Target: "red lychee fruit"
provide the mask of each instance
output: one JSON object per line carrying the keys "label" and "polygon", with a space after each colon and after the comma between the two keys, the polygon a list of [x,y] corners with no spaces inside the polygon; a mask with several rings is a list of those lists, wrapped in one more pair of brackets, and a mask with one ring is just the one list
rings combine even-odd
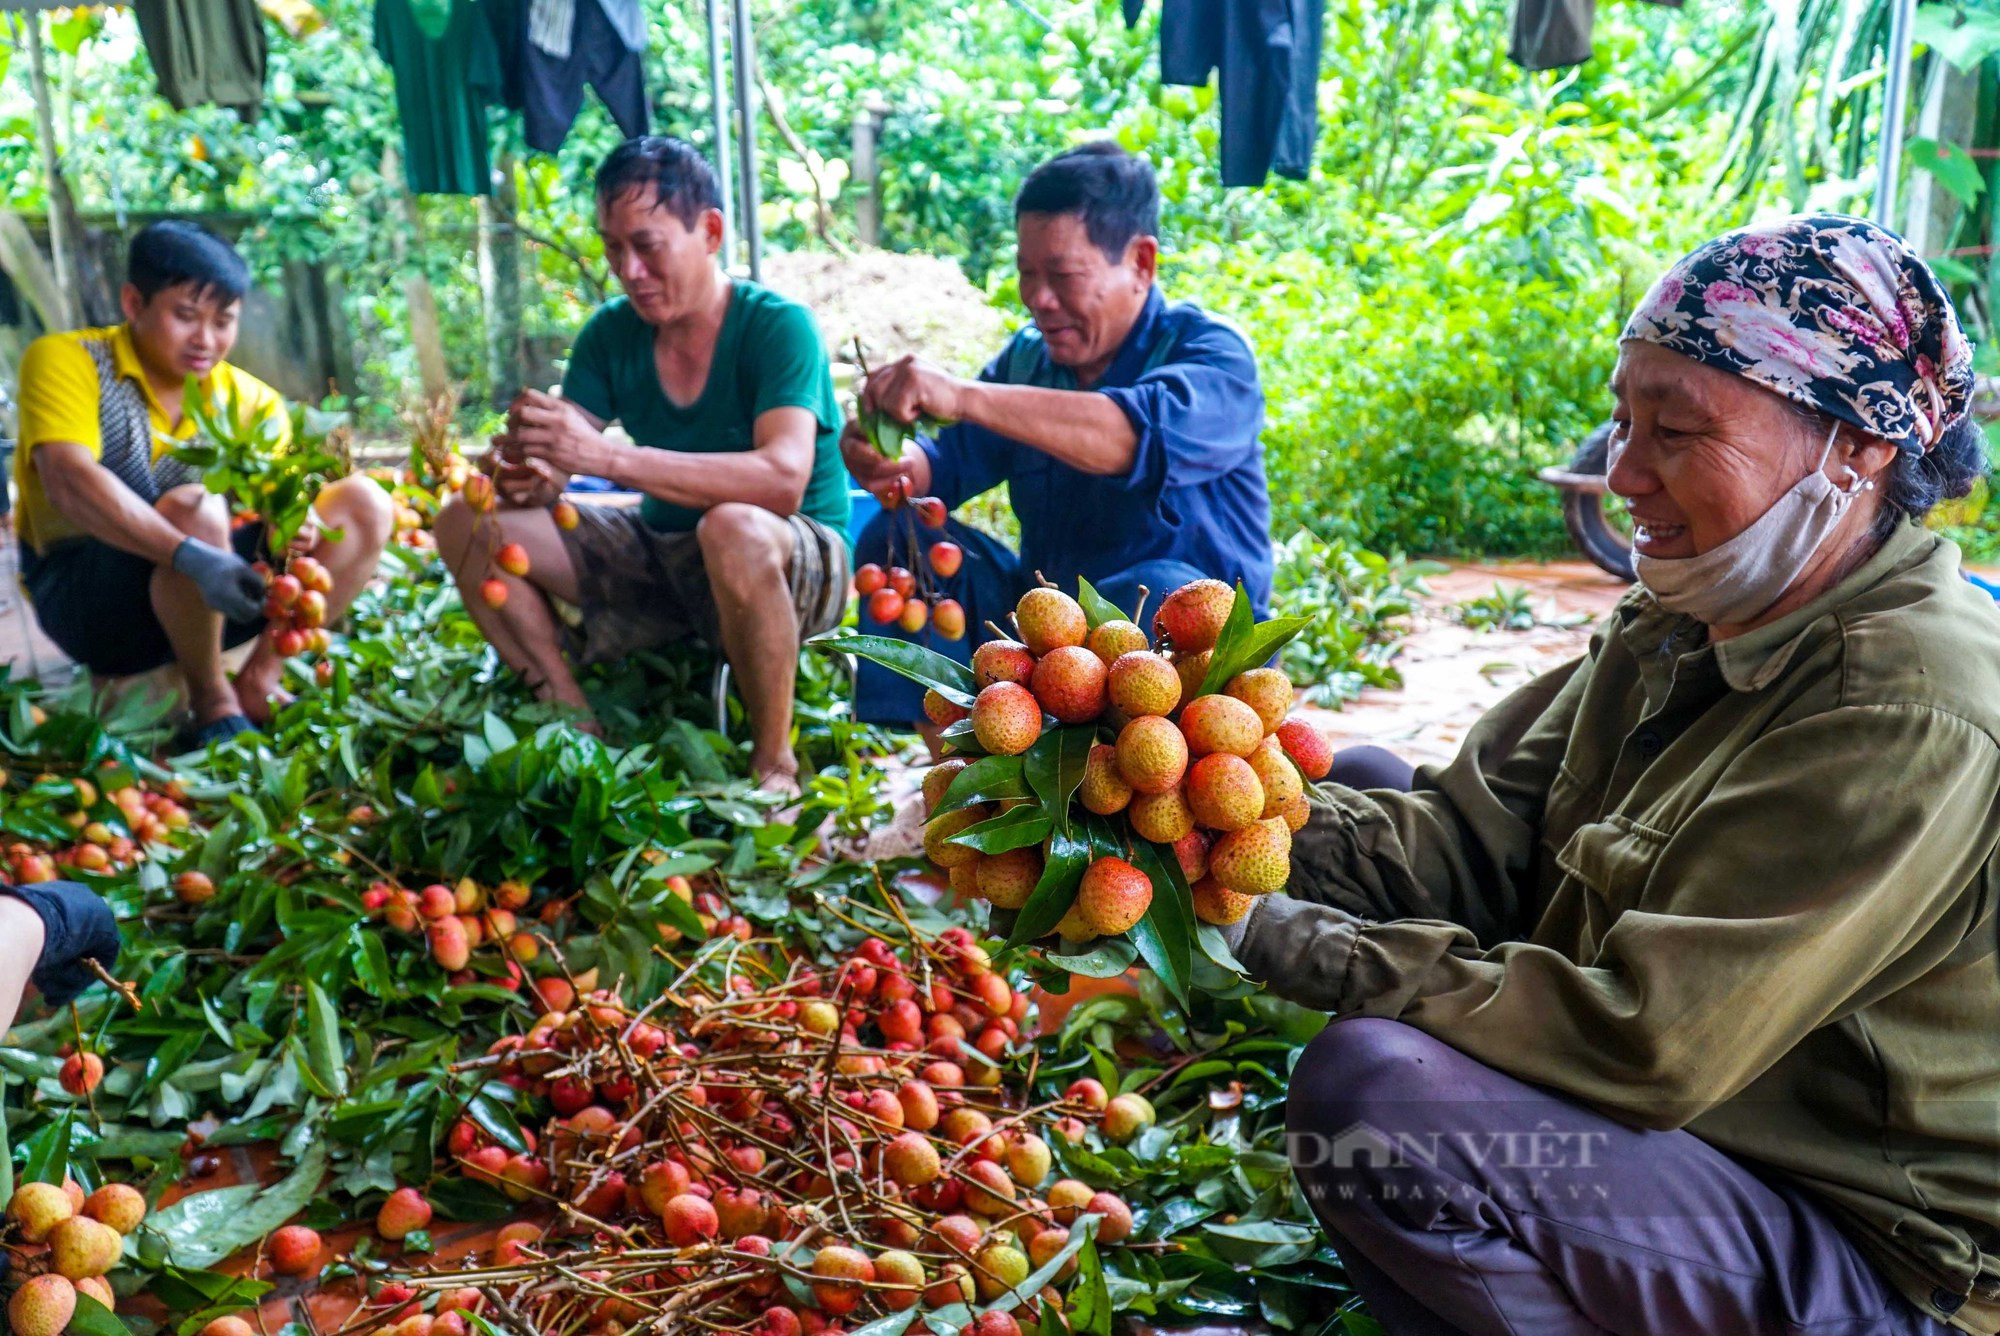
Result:
{"label": "red lychee fruit", "polygon": [[972,666],[976,683],[982,689],[998,682],[1009,682],[1025,686],[1031,679],[1036,659],[1024,644],[1010,640],[993,640],[981,644],[973,651]]}
{"label": "red lychee fruit", "polygon": [[1176,787],[1185,773],[1189,758],[1188,744],[1180,729],[1169,720],[1156,716],[1133,718],[1121,731],[1116,746],[1118,770],[1125,782],[1140,793],[1160,794]]}
{"label": "red lychee fruit", "polygon": [[1056,589],[1044,586],[1032,589],[1023,595],[1015,609],[1015,621],[1023,642],[1032,654],[1041,657],[1059,647],[1083,645],[1089,630],[1087,617],[1076,600]]}
{"label": "red lychee fruit", "polygon": [[481,600],[490,608],[497,609],[504,606],[509,596],[508,586],[501,580],[496,578],[490,578],[482,582],[480,589]]}
{"label": "red lychee fruit", "polygon": [[317,1273],[320,1269],[323,1243],[317,1231],[302,1225],[288,1225],[271,1234],[266,1250],[274,1271],[281,1276],[303,1276]]}
{"label": "red lychee fruit", "polygon": [[875,1266],[860,1250],[840,1245],[830,1245],[817,1250],[811,1268],[813,1277],[812,1290],[819,1308],[831,1316],[843,1316],[857,1308],[866,1292],[862,1287],[875,1280]]}
{"label": "red lychee fruit", "polygon": [[908,1080],[901,1085],[896,1093],[904,1112],[904,1126],[915,1131],[927,1131],[936,1126],[940,1118],[939,1104],[934,1090],[923,1080]]}
{"label": "red lychee fruit", "polygon": [[1195,882],[1192,887],[1192,899],[1195,913],[1201,921],[1217,925],[1229,925],[1240,921],[1250,910],[1255,898],[1231,890],[1211,876]]}
{"label": "red lychee fruit", "polygon": [[1059,1223],[1065,1226],[1072,1225],[1078,1217],[1086,1211],[1096,1191],[1088,1185],[1075,1179],[1063,1179],[1050,1187],[1047,1200],[1052,1214]]}
{"label": "red lychee fruit", "polygon": [[1265,736],[1262,722],[1251,707],[1233,697],[1217,694],[1192,699],[1181,711],[1180,726],[1193,756],[1223,753],[1247,758]]}
{"label": "red lychee fruit", "polygon": [[[1043,873],[1043,857],[1037,848],[1027,847],[981,858],[977,866],[977,883],[980,894],[999,909],[1018,909],[1026,904]],[[998,979],[995,975],[988,974],[980,977]]]}
{"label": "red lychee fruit", "polygon": [[90,1052],[72,1053],[63,1063],[58,1076],[59,1083],[64,1090],[73,1096],[82,1097],[95,1090],[102,1080],[105,1070],[103,1060],[98,1054]]}
{"label": "red lychee fruit", "polygon": [[1085,870],[1078,889],[1076,904],[1079,915],[1092,932],[1099,935],[1114,935],[1127,931],[1143,918],[1150,907],[1153,891],[1150,879],[1136,867],[1120,858],[1106,856],[1098,859]]}
{"label": "red lychee fruit", "polygon": [[716,1237],[720,1230],[720,1220],[715,1206],[708,1200],[690,1193],[684,1193],[668,1201],[662,1215],[664,1230],[672,1246],[685,1248]]}
{"label": "red lychee fruit", "polygon": [[1201,831],[1192,831],[1172,842],[1173,852],[1190,886],[1207,875],[1209,837]]}
{"label": "red lychee fruit", "polygon": [[1137,794],[1126,810],[1127,818],[1135,832],[1151,842],[1172,845],[1193,832],[1195,817],[1183,790],[1177,787],[1158,794]]}
{"label": "red lychee fruit", "polygon": [[1108,668],[1125,653],[1150,649],[1150,642],[1142,628],[1125,619],[1112,619],[1099,624],[1089,632],[1085,644]]}
{"label": "red lychee fruit", "polygon": [[1293,685],[1283,671],[1275,668],[1254,668],[1239,674],[1224,684],[1222,693],[1246,703],[1258,714],[1266,735],[1275,731],[1291,710],[1294,694]]}
{"label": "red lychee fruit", "polygon": [[76,1290],[71,1281],[58,1274],[44,1274],[25,1281],[10,1300],[7,1311],[10,1331],[16,1336],[59,1336],[69,1324],[76,1307]]}
{"label": "red lychee fruit", "polygon": [[530,568],[530,559],[527,550],[520,543],[508,543],[501,546],[495,554],[495,563],[500,569],[508,574],[520,577],[528,575]]}
{"label": "red lychee fruit", "polygon": [[905,1131],[892,1139],[883,1150],[883,1169],[894,1182],[906,1189],[920,1187],[937,1179],[941,1171],[941,1159],[935,1146],[928,1137],[916,1131]]}
{"label": "red lychee fruit", "polygon": [[997,682],[980,690],[971,712],[974,736],[985,751],[997,755],[1016,755],[1026,752],[1040,736],[1042,729],[1042,706],[1030,690],[1012,682]]}
{"label": "red lychee fruit", "polygon": [[1256,774],[1264,793],[1265,803],[1261,815],[1265,817],[1279,816],[1303,796],[1303,779],[1297,767],[1284,752],[1280,740],[1273,736],[1264,739],[1248,758],[1248,763]]}
{"label": "red lychee fruit", "polygon": [[1107,675],[1107,695],[1110,704],[1129,719],[1169,715],[1178,705],[1182,696],[1182,683],[1174,665],[1158,654],[1143,650],[1133,650],[1122,655],[1110,665]]}
{"label": "red lychee fruit", "polygon": [[1154,618],[1153,629],[1156,638],[1168,642],[1178,653],[1197,653],[1214,647],[1234,605],[1235,591],[1221,580],[1203,579],[1184,585],[1167,596]]}
{"label": "red lychee fruit", "polygon": [[216,888],[212,880],[205,874],[197,870],[190,870],[177,874],[173,881],[173,888],[177,898],[182,904],[196,905],[203,904],[214,897]]}
{"label": "red lychee fruit", "polygon": [[956,574],[963,564],[963,549],[957,544],[947,541],[940,541],[932,545],[928,552],[928,559],[932,569],[938,576],[948,579]]}
{"label": "red lychee fruit", "polygon": [[941,636],[950,641],[962,640],[966,633],[967,621],[963,606],[957,600],[946,598],[938,601],[932,610],[932,625]]}
{"label": "red lychee fruit", "polygon": [[425,1229],[431,1221],[433,1212],[430,1204],[415,1187],[401,1187],[391,1193],[379,1209],[376,1221],[376,1231],[384,1240],[399,1241],[411,1233]]}
{"label": "red lychee fruit", "polygon": [[1134,1093],[1126,1093],[1115,1097],[1109,1101],[1103,1116],[1102,1129],[1108,1140],[1121,1144],[1131,1140],[1156,1122],[1156,1113],[1149,1101]]}
{"label": "red lychee fruit", "polygon": [[924,1267],[919,1259],[906,1251],[890,1250],[879,1254],[873,1261],[876,1285],[892,1287],[875,1290],[875,1294],[883,1307],[893,1312],[907,1311],[917,1305],[927,1279]]}
{"label": "red lychee fruit", "polygon": [[97,1188],[85,1201],[81,1213],[110,1227],[123,1235],[132,1234],[144,1219],[147,1209],[144,1196],[130,1184],[110,1183]]}
{"label": "red lychee fruit", "polygon": [[1225,832],[1239,830],[1262,818],[1266,798],[1255,771],[1247,760],[1227,753],[1216,752],[1199,758],[1188,771],[1184,790],[1195,820],[1203,828]]}
{"label": "red lychee fruit", "polygon": [[934,689],[927,689],[923,699],[924,713],[931,723],[941,728],[947,727],[969,716],[969,710],[944,696]]}
{"label": "red lychee fruit", "polygon": [[1281,889],[1289,879],[1291,834],[1282,818],[1263,819],[1246,828],[1223,835],[1210,850],[1210,875],[1229,889],[1245,895],[1267,894]]}
{"label": "red lychee fruit", "polygon": [[1133,1227],[1133,1217],[1130,1207],[1119,1197],[1109,1192],[1097,1192],[1088,1205],[1088,1212],[1101,1216],[1096,1238],[1102,1244],[1118,1244],[1129,1236]]}
{"label": "red lychee fruit", "polygon": [[1044,710],[1064,723],[1079,724],[1096,719],[1106,705],[1106,668],[1097,656],[1080,644],[1054,648],[1038,661],[1031,678],[1031,691]]}
{"label": "red lychee fruit", "polygon": [[1134,791],[1118,771],[1116,747],[1108,744],[1094,744],[1088,752],[1084,774],[1078,789],[1078,797],[1086,809],[1098,815],[1108,816],[1124,810],[1132,799]]}
{"label": "red lychee fruit", "polygon": [[1286,754],[1296,764],[1307,781],[1315,782],[1324,779],[1331,767],[1333,756],[1332,749],[1323,736],[1304,719],[1295,717],[1280,723],[1275,733]]}
{"label": "red lychee fruit", "polygon": [[948,870],[976,862],[981,857],[980,852],[963,844],[953,843],[951,837],[985,819],[988,814],[982,805],[974,806],[940,814],[932,818],[925,826],[923,842],[926,855],[940,867]]}
{"label": "red lychee fruit", "polygon": [[1108,1104],[1109,1096],[1105,1086],[1095,1078],[1079,1078],[1071,1083],[1066,1089],[1064,1097],[1066,1101],[1080,1105],[1091,1112],[1101,1112]]}

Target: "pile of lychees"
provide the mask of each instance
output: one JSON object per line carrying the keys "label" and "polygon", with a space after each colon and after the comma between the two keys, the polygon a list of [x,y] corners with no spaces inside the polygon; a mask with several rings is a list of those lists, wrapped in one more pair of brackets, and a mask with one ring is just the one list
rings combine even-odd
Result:
{"label": "pile of lychees", "polygon": [[1090,1230],[1101,1245],[1123,1241],[1135,1223],[1123,1200],[1056,1172],[1065,1147],[1131,1140],[1154,1123],[1152,1107],[1136,1093],[1111,1098],[1096,1080],[1077,1081],[1058,1105],[1029,1107],[1004,1066],[1022,1044],[1029,1006],[963,928],[899,948],[873,936],[830,972],[746,945],[710,975],[683,980],[636,1013],[609,991],[587,992],[492,1047],[487,1075],[517,1092],[523,1117],[515,1130],[467,1118],[450,1128],[446,1148],[467,1176],[544,1210],[547,1223],[507,1225],[483,1266],[413,1274],[376,1293],[367,1320],[396,1336],[437,1336],[460,1329],[450,1315],[472,1286],[499,1294],[538,1330],[613,1333],[668,1314],[699,1328],[798,1336],[922,1307],[931,1332],[1017,1336],[1013,1306],[1057,1302]]}
{"label": "pile of lychees", "polygon": [[8,1252],[13,1256],[13,1274],[18,1283],[7,1303],[8,1329],[16,1336],[57,1336],[75,1319],[81,1295],[112,1311],[117,1301],[105,1276],[122,1262],[126,1236],[138,1228],[147,1213],[145,1197],[127,1184],[106,1184],[87,1196],[73,1180],[60,1184],[28,1182],[17,1187],[6,1208]]}
{"label": "pile of lychees", "polygon": [[[1224,926],[1245,916],[1254,897],[1280,890],[1289,880],[1291,837],[1307,820],[1306,784],[1324,777],[1332,763],[1330,747],[1308,722],[1290,715],[1294,687],[1280,669],[1240,660],[1267,658],[1277,639],[1258,636],[1241,594],[1218,580],[1198,580],[1170,593],[1152,621],[1152,636],[1130,619],[1091,619],[1077,599],[1046,585],[1025,593],[1012,614],[1019,638],[982,643],[971,656],[975,693],[967,706],[935,686],[927,693],[925,709],[951,745],[974,755],[946,759],[926,775],[926,851],[961,893],[1020,911],[1038,894],[1064,897],[1060,920],[1044,915],[1063,939],[1074,942],[1126,933],[1147,916],[1166,860],[1143,857],[1142,844],[1169,851],[1191,889],[1193,911],[1204,922]],[[1067,810],[1071,801],[1103,822],[1072,886],[1051,880],[1050,827],[1085,824]],[[1058,792],[1010,790],[988,758],[1028,756],[1030,785],[1043,750]],[[1087,747],[1080,768],[1065,774],[1062,741],[1077,755],[1079,731]],[[992,801],[971,801],[990,791],[1012,793]],[[1047,822],[1016,810],[1039,806]]]}

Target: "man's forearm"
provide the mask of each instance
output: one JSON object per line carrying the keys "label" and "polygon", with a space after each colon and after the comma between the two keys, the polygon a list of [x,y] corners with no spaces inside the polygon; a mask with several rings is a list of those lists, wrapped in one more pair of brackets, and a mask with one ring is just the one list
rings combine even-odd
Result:
{"label": "man's forearm", "polygon": [[752,504],[780,515],[794,514],[802,504],[809,473],[795,471],[761,451],[698,453],[638,447],[621,447],[611,456],[611,481],[669,503],[700,510],[731,501]]}
{"label": "man's forearm", "polygon": [[83,463],[68,462],[58,469],[41,468],[46,496],[59,514],[90,536],[162,566],[169,563],[186,534],[165,519],[157,510],[94,460]]}
{"label": "man's forearm", "polygon": [[1113,477],[1129,475],[1137,455],[1138,436],[1122,409],[1108,397],[1091,391],[1069,391],[974,381],[963,388],[960,403],[963,418],[1002,436],[1041,451],[1086,474]]}

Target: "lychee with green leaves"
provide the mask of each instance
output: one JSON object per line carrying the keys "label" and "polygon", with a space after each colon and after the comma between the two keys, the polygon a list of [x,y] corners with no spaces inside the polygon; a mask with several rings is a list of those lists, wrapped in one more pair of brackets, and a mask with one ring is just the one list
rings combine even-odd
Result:
{"label": "lychee with green leaves", "polygon": [[972,656],[972,667],[977,687],[983,689],[998,682],[1009,682],[1024,686],[1030,681],[1035,664],[1035,657],[1024,644],[1010,640],[994,640],[979,644]]}
{"label": "lychee with green leaves", "polygon": [[988,814],[982,805],[976,805],[935,816],[926,824],[923,840],[925,853],[934,863],[948,871],[976,861],[981,856],[979,851],[965,845],[951,842],[951,837],[985,819]]}
{"label": "lychee with green leaves", "polygon": [[1254,897],[1231,890],[1212,877],[1207,877],[1195,882],[1192,887],[1193,907],[1198,918],[1204,922],[1220,926],[1230,925],[1240,921],[1248,913],[1254,902]]}
{"label": "lychee with green leaves", "polygon": [[1010,850],[985,857],[978,864],[977,883],[980,894],[998,908],[1011,910],[1023,907],[1040,879],[1043,869],[1043,858],[1038,849],[1030,847]]}
{"label": "lychee with green leaves", "polygon": [[1144,630],[1133,622],[1121,619],[1114,619],[1102,623],[1091,630],[1085,644],[1108,667],[1124,653],[1150,649],[1150,642]]}
{"label": "lychee with green leaves", "polygon": [[1303,797],[1304,781],[1295,764],[1285,753],[1278,738],[1271,736],[1264,739],[1248,758],[1248,764],[1256,774],[1264,792],[1265,806],[1260,815],[1265,817],[1280,816],[1296,801]]}
{"label": "lychee with green leaves", "polygon": [[1325,778],[1330,770],[1333,758],[1332,748],[1321,733],[1303,718],[1293,717],[1280,724],[1274,732],[1286,754],[1293,760],[1306,780],[1315,783]]}
{"label": "lychee with green leaves", "polygon": [[1196,817],[1183,789],[1177,787],[1158,794],[1136,794],[1126,810],[1127,820],[1140,837],[1154,843],[1171,845],[1194,831]]}

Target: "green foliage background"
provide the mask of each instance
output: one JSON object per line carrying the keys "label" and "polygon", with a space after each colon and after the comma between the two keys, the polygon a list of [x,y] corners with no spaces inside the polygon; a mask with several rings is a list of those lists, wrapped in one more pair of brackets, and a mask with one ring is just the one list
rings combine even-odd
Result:
{"label": "green foliage background", "polygon": [[[846,168],[854,116],[871,99],[888,108],[881,147],[885,246],[951,256],[1011,310],[1011,188],[1032,165],[1072,142],[1109,134],[1151,157],[1162,175],[1168,289],[1238,319],[1259,348],[1271,408],[1267,440],[1281,536],[1304,523],[1328,539],[1420,552],[1557,552],[1566,546],[1555,507],[1532,475],[1604,415],[1616,331],[1631,302],[1668,258],[1762,205],[1789,209],[1834,177],[1868,127],[1860,112],[1843,122],[1842,163],[1802,165],[1799,152],[1775,153],[1769,48],[1808,60],[1772,8],[1693,0],[1683,11],[1632,2],[1600,7],[1593,60],[1573,72],[1527,75],[1505,60],[1507,7],[1484,0],[1329,0],[1318,160],[1310,180],[1225,192],[1215,179],[1219,115],[1213,91],[1159,85],[1155,6],[1128,30],[1115,1],[756,0],[762,72],[799,145],[760,123],[767,235],[777,248],[851,243],[855,195]],[[231,211],[252,219],[242,244],[267,276],[296,255],[331,259],[344,282],[365,420],[386,426],[416,378],[398,274],[421,264],[439,291],[451,368],[482,403],[481,318],[470,200],[427,197],[419,237],[406,234],[381,165],[397,134],[391,76],[371,47],[371,7],[362,0],[325,0],[316,31],[293,36],[273,22],[269,102],[252,125],[214,108],[175,113],[156,93],[129,11],[80,11],[55,28],[59,134],[72,186],[86,212]],[[618,134],[594,99],[557,156],[525,155],[514,119],[496,115],[495,147],[515,147],[529,262],[527,333],[562,343],[606,288],[587,208],[589,171]],[[689,0],[649,0],[648,75],[660,129],[709,145],[703,8]],[[43,207],[23,56],[0,78],[0,200],[17,210]],[[1781,91],[1807,105],[1819,88],[1811,69],[1794,69]],[[831,206],[823,218],[811,203],[815,181]]]}

